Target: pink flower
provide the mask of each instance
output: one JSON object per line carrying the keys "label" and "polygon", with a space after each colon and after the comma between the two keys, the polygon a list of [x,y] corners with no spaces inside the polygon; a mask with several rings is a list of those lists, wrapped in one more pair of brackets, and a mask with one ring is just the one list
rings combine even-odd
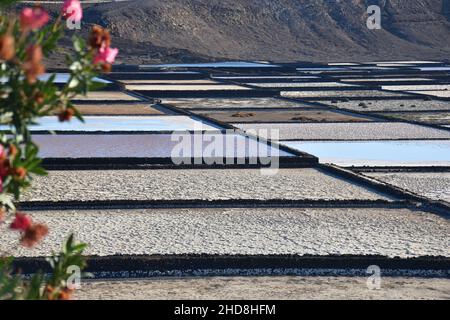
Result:
{"label": "pink flower", "polygon": [[110,64],[114,63],[116,57],[119,51],[117,48],[112,48],[104,46],[102,46],[98,51],[98,52],[94,58],[94,64],[102,63],[106,63]]}
{"label": "pink flower", "polygon": [[35,7],[31,8],[28,7],[23,9],[20,15],[20,21],[21,27],[25,30],[31,29],[32,30],[36,30],[42,27],[47,24],[50,18],[48,14],[43,8],[39,7]]}
{"label": "pink flower", "polygon": [[62,13],[64,17],[68,19],[69,18],[73,20],[75,22],[79,22],[82,20],[83,14],[82,8],[81,4],[79,0],[65,0],[62,9]]}
{"label": "pink flower", "polygon": [[34,246],[42,240],[48,233],[48,228],[46,225],[40,224],[35,224],[26,229],[23,234],[21,240],[21,244],[26,247],[30,248]]}
{"label": "pink flower", "polygon": [[14,221],[11,223],[10,228],[14,230],[23,231],[25,231],[29,229],[32,225],[32,221],[31,217],[25,214],[17,213],[16,213]]}

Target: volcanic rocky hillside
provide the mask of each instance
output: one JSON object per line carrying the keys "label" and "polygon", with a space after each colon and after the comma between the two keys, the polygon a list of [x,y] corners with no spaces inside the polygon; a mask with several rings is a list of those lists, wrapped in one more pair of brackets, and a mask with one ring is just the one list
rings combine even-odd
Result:
{"label": "volcanic rocky hillside", "polygon": [[[287,61],[330,61],[392,59],[450,59],[450,0],[224,0],[138,0],[126,2],[106,3],[87,6],[85,10],[85,22],[99,24],[110,28],[122,52],[122,62],[195,61],[230,59]],[[371,4],[379,4],[382,9],[382,30],[369,30],[366,25],[366,9]]]}

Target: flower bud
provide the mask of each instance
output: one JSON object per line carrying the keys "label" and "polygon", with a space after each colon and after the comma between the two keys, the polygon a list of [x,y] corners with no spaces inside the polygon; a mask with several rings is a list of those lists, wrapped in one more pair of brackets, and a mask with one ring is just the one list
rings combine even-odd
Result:
{"label": "flower bud", "polygon": [[12,59],[15,55],[15,42],[14,38],[10,35],[9,34],[5,34],[5,35],[0,36],[0,58],[1,60],[5,60],[7,61]]}

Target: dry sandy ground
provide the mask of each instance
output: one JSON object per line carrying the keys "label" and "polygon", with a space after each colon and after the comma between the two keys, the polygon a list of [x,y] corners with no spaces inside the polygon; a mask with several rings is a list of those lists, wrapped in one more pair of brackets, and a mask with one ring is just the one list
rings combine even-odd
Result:
{"label": "dry sandy ground", "polygon": [[392,113],[380,113],[380,115],[392,117],[405,120],[417,121],[426,123],[435,124],[450,124],[450,112],[406,112]]}
{"label": "dry sandy ground", "polygon": [[243,109],[239,111],[225,111],[203,112],[197,112],[200,114],[223,122],[234,123],[267,123],[280,122],[287,123],[292,122],[296,123],[305,122],[367,122],[372,120],[368,117],[362,117],[343,113],[333,112],[325,110],[300,110],[294,111],[274,109],[269,111],[255,111],[255,109]]}
{"label": "dry sandy ground", "polygon": [[81,104],[75,106],[83,115],[155,115],[174,114],[167,109],[160,107],[155,108],[147,104],[136,103],[122,104],[109,104],[89,104],[85,105]]}
{"label": "dry sandy ground", "polygon": [[74,100],[79,101],[112,101],[116,100],[125,101],[139,101],[140,99],[134,96],[129,95],[123,92],[113,91],[93,91],[95,92],[90,92],[86,95],[88,96],[79,95],[74,98]]}
{"label": "dry sandy ground", "polygon": [[349,109],[359,111],[419,111],[442,110],[450,110],[450,102],[446,101],[428,101],[415,99],[407,100],[399,100],[391,99],[389,100],[373,100],[369,101],[363,100],[356,100],[345,102],[333,101],[321,101],[324,103],[345,109]]}
{"label": "dry sandy ground", "polygon": [[269,300],[286,299],[292,300],[311,299],[443,299],[450,300],[450,279],[400,278],[382,278],[381,290],[369,290],[367,286],[367,278],[359,277],[225,277],[217,278],[181,278],[115,281],[103,281],[83,283],[81,289],[77,291],[76,298],[81,299],[159,299],[210,299],[217,300],[240,299]]}
{"label": "dry sandy ground", "polygon": [[301,103],[293,102],[285,100],[270,98],[196,98],[194,99],[181,98],[177,99],[163,99],[163,104],[169,104],[184,109],[214,109],[212,110],[221,109],[239,109],[244,108],[248,109],[253,108],[261,109],[272,108],[292,108],[296,109],[303,108],[307,108],[311,109],[312,106]]}
{"label": "dry sandy ground", "polygon": [[385,91],[367,90],[358,90],[344,91],[338,90],[340,91],[283,91],[280,93],[282,97],[301,98],[338,98],[353,97],[357,98],[380,97],[392,97],[390,98],[399,97],[408,97],[401,93],[397,93]]}

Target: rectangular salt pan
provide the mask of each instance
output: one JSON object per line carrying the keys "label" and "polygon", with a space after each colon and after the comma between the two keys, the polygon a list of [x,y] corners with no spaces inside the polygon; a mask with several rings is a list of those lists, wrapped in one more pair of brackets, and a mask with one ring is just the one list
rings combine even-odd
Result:
{"label": "rectangular salt pan", "polygon": [[310,67],[308,68],[296,68],[297,71],[306,72],[318,72],[335,71],[347,71],[351,69],[344,67]]}
{"label": "rectangular salt pan", "polygon": [[364,71],[370,70],[369,71],[373,70],[377,71],[378,70],[389,70],[389,68],[377,66],[357,66],[355,67],[351,67],[349,68],[355,71],[363,70]]}
{"label": "rectangular salt pan", "polygon": [[419,70],[424,71],[450,71],[450,67],[421,67],[423,68],[418,68]]}
{"label": "rectangular salt pan", "polygon": [[450,139],[450,132],[443,130],[405,123],[389,122],[374,122],[370,123],[302,123],[294,124],[290,123],[276,124],[246,124],[238,123],[233,125],[246,131],[266,129],[269,130],[274,130],[278,132],[281,140],[370,140],[421,139]]}
{"label": "rectangular salt pan", "polygon": [[203,98],[185,99],[182,98],[178,99],[163,99],[162,104],[172,104],[183,109],[236,109],[245,108],[249,109],[256,108],[254,109],[277,108],[311,108],[311,106],[300,103],[292,102],[280,99],[266,98],[239,99],[239,98],[228,99],[212,98]]}
{"label": "rectangular salt pan", "polygon": [[401,85],[395,86],[397,85],[391,85],[387,86],[382,86],[383,90],[402,91],[438,91],[442,90],[446,91],[450,90],[450,85]]}
{"label": "rectangular salt pan", "polygon": [[[69,81],[70,75],[69,73],[55,73],[55,78],[53,81],[53,83],[61,84],[65,84]],[[41,81],[48,81],[53,74],[49,73],[46,73],[37,77]],[[93,82],[101,83],[106,84],[110,84],[113,82],[97,77],[93,77]],[[0,83],[3,83],[7,81],[7,78],[0,78]]]}
{"label": "rectangular salt pan", "polygon": [[[80,134],[72,135],[44,135],[34,134],[34,139],[40,148],[40,156],[44,158],[70,158],[74,159],[83,158],[172,158],[178,159],[185,158],[240,158],[275,156],[289,157],[293,155],[261,142],[249,139],[241,135],[231,134],[225,136],[221,133],[204,135],[196,134],[189,135],[185,133],[178,132],[171,135],[167,134],[148,134],[84,135]],[[211,146],[217,146],[214,153],[209,153]]]}
{"label": "rectangular salt pan", "polygon": [[235,85],[220,84],[214,85],[207,85],[209,84],[201,85],[200,84],[194,85],[146,85],[142,84],[140,85],[137,84],[133,85],[126,85],[127,90],[146,91],[165,91],[163,92],[172,91],[214,91],[218,90],[222,91],[231,90],[253,90],[250,88]]}
{"label": "rectangular salt pan", "polygon": [[51,171],[48,176],[36,178],[30,191],[24,196],[24,200],[76,201],[103,200],[199,200],[207,201],[222,200],[299,200],[306,199],[329,200],[333,199],[348,200],[394,200],[395,198],[376,192],[362,185],[357,185],[345,180],[312,168],[298,168],[288,169],[280,168],[276,175],[262,175],[260,169],[211,169],[191,169],[119,170],[67,171]]}
{"label": "rectangular salt pan", "polygon": [[322,87],[326,88],[327,87],[356,87],[356,85],[342,83],[334,82],[305,82],[301,83],[295,82],[283,82],[285,83],[279,82],[281,83],[247,83],[247,86],[248,85],[265,88],[271,88],[286,87],[286,88],[290,87],[294,88],[311,87],[318,87],[318,88]]}
{"label": "rectangular salt pan", "polygon": [[[70,74],[66,73],[56,73],[56,76],[54,80],[54,83],[67,83],[68,79],[69,81]],[[113,82],[97,77],[96,77],[92,80],[95,82],[107,84],[109,84]],[[52,74],[46,73],[46,74],[39,76],[39,80],[43,81],[47,81],[49,79]]]}
{"label": "rectangular salt pan", "polygon": [[416,193],[434,200],[443,200],[450,203],[450,172],[387,172],[371,173],[369,172],[364,174],[390,184]]}
{"label": "rectangular salt pan", "polygon": [[[170,255],[174,254],[245,255],[310,255],[317,256],[340,255],[375,255],[407,258],[429,256],[450,256],[449,243],[450,224],[446,218],[416,209],[362,208],[206,208],[184,209],[174,209],[121,209],[66,211],[38,211],[30,213],[33,219],[46,224],[52,227],[51,236],[33,249],[16,246],[10,252],[16,256],[48,256],[52,251],[59,252],[61,240],[67,235],[68,230],[72,230],[79,240],[90,244],[86,251],[86,255],[113,256],[119,252],[124,255]],[[0,240],[7,247],[18,242],[15,232],[1,232]],[[137,291],[142,289],[142,280],[124,281],[130,298],[135,298],[135,292],[129,289],[133,284]],[[300,285],[305,284],[301,279],[286,279]],[[366,290],[365,280],[360,283],[361,291]],[[248,286],[255,286],[254,280],[249,279]],[[346,290],[349,280],[341,282]],[[440,298],[444,296],[443,291],[438,291]],[[229,287],[229,278],[223,284]],[[323,280],[319,279],[320,284],[323,291]],[[109,290],[108,295],[117,293]],[[170,280],[157,280],[162,283]],[[449,281],[443,278],[438,281]],[[419,285],[424,283],[422,278]],[[198,278],[202,281],[211,281]]]}
{"label": "rectangular salt pan", "polygon": [[139,101],[143,100],[135,96],[123,92],[107,91],[92,91],[87,94],[87,96],[82,95],[78,95],[72,100],[81,101]]}
{"label": "rectangular salt pan", "polygon": [[419,121],[419,122],[435,124],[450,124],[450,112],[400,112],[396,113],[391,112],[387,113],[379,113],[380,115],[392,117],[405,120]]}
{"label": "rectangular salt pan", "polygon": [[368,101],[362,100],[358,100],[346,102],[342,102],[332,103],[332,101],[322,101],[324,103],[341,108],[355,110],[364,112],[369,111],[418,111],[441,110],[450,110],[450,102],[437,100],[433,101],[419,100],[395,100],[391,99],[389,100],[374,100]]}
{"label": "rectangular salt pan", "polygon": [[247,75],[249,76],[212,76],[213,79],[228,80],[243,80],[248,79],[248,81],[251,81],[252,79],[257,80],[279,80],[281,81],[285,79],[293,80],[300,79],[319,79],[319,77],[315,76],[253,76]]}
{"label": "rectangular salt pan", "polygon": [[395,82],[404,82],[423,81],[433,81],[433,79],[423,78],[364,78],[360,79],[343,79],[340,81],[347,82]]}
{"label": "rectangular salt pan", "polygon": [[333,98],[352,97],[356,98],[361,97],[389,97],[408,96],[402,93],[397,93],[385,91],[373,90],[343,90],[341,91],[282,91],[280,95],[284,97],[313,98]]}
{"label": "rectangular salt pan", "polygon": [[280,67],[277,65],[267,64],[263,63],[245,62],[235,62],[231,61],[229,62],[206,63],[180,64],[173,64],[141,65],[140,68],[267,68]]}
{"label": "rectangular salt pan", "polygon": [[346,142],[342,141],[330,142],[321,141],[315,142],[287,141],[281,143],[295,149],[310,153],[318,157],[321,163],[333,163],[342,166],[406,166],[450,166],[450,141],[417,141],[382,141]]}
{"label": "rectangular salt pan", "polygon": [[420,94],[425,95],[432,96],[440,98],[450,98],[450,91],[407,91],[407,92],[416,94]]}
{"label": "rectangular salt pan", "polygon": [[354,114],[337,112],[319,109],[302,109],[294,110],[272,109],[255,110],[253,109],[241,109],[242,111],[233,110],[225,111],[211,110],[209,113],[207,110],[203,111],[192,111],[195,113],[200,114],[219,121],[229,123],[283,123],[320,122],[366,122],[374,120],[369,117],[359,116]]}
{"label": "rectangular salt pan", "polygon": [[[189,130],[187,131],[221,130],[216,126],[197,121],[190,117],[184,116],[86,116],[83,123],[77,120],[62,123],[58,121],[57,117],[44,117],[38,120],[38,124],[29,126],[31,131],[66,131],[89,132],[112,132],[119,131],[138,132],[155,131],[178,131]],[[6,126],[0,126],[0,129],[6,130]]]}
{"label": "rectangular salt pan", "polygon": [[383,61],[367,62],[363,63],[366,64],[381,64],[385,63],[400,64],[441,64],[442,62],[433,61],[421,60],[407,60],[403,61]]}
{"label": "rectangular salt pan", "polygon": [[360,64],[355,63],[351,63],[343,62],[341,63],[328,63],[329,66],[356,66]]}
{"label": "rectangular salt pan", "polygon": [[[98,116],[103,115],[157,115],[173,114],[175,113],[165,108],[159,107],[150,106],[150,104],[140,103],[122,103],[120,104],[108,103],[103,104],[99,103],[94,104],[76,104],[75,106],[81,114],[85,116],[92,115]],[[56,115],[58,112],[55,112]]]}
{"label": "rectangular salt pan", "polygon": [[218,84],[220,83],[212,80],[203,79],[187,80],[154,80],[138,79],[140,80],[132,79],[120,79],[119,81],[121,82],[129,85],[134,84],[155,84],[176,85],[195,85],[193,84],[202,85],[214,84]]}
{"label": "rectangular salt pan", "polygon": [[[191,71],[160,71],[146,72],[140,71],[135,74],[141,75],[152,76],[156,75],[158,76],[167,74],[174,75],[196,75],[201,74],[201,72]],[[127,74],[131,72],[112,72],[112,75],[116,75]],[[139,66],[139,69],[143,68],[141,67],[143,66]]]}

